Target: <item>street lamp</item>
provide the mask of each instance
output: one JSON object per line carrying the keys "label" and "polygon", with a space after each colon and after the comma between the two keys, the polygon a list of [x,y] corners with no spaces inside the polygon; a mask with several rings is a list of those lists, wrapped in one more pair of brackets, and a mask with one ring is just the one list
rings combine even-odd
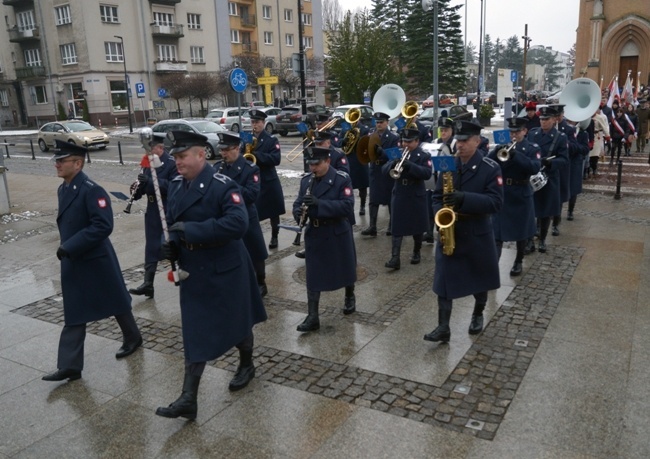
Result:
{"label": "street lamp", "polygon": [[114,37],[120,39],[122,48],[124,69],[124,78],[126,94],[127,107],[129,126],[130,133],[133,133],[133,128],[132,124],[130,103],[129,92],[129,88],[128,77],[127,73],[125,52],[124,43],[123,37],[115,35]]}
{"label": "street lamp", "polygon": [[438,75],[438,64],[437,66],[438,58],[438,0],[422,0],[422,7],[425,13],[433,10],[433,99],[434,97],[433,116],[434,122],[436,122],[438,115],[439,98]]}

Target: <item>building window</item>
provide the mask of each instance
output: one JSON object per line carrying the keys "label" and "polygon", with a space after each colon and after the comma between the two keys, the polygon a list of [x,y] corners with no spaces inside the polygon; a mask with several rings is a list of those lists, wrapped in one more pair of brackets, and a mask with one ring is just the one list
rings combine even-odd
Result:
{"label": "building window", "polygon": [[264,19],[271,19],[272,17],[272,13],[271,6],[265,5],[263,5],[262,8],[262,14]]}
{"label": "building window", "polygon": [[42,86],[34,86],[33,89],[32,94],[33,100],[35,104],[46,104],[48,103],[46,90],[45,86],[40,85]]}
{"label": "building window", "polygon": [[201,46],[190,46],[191,63],[196,64],[203,64],[205,63],[204,56],[204,48]]}
{"label": "building window", "polygon": [[119,23],[118,12],[118,7],[116,6],[104,5],[100,5],[100,13],[101,21],[105,23]]}
{"label": "building window", "polygon": [[312,24],[312,14],[306,13],[302,13],[302,17],[303,25],[307,26],[311,26]]}
{"label": "building window", "polygon": [[273,43],[273,36],[272,32],[264,32],[264,44],[268,45],[272,45]]}
{"label": "building window", "polygon": [[188,13],[187,15],[188,29],[201,29],[201,20],[200,22],[201,15],[199,14]]}
{"label": "building window", "polygon": [[16,14],[16,19],[19,31],[23,31],[32,30],[36,28],[34,19],[33,10],[21,12]]}
{"label": "building window", "polygon": [[68,5],[61,6],[55,7],[56,25],[62,25],[71,23],[71,19],[70,6]]}
{"label": "building window", "polygon": [[238,7],[237,3],[231,2],[228,3],[229,15],[233,16],[237,16],[238,14]]}
{"label": "building window", "polygon": [[231,43],[239,43],[240,41],[240,37],[239,30],[231,29]]}
{"label": "building window", "polygon": [[285,45],[288,46],[294,46],[294,35],[292,34],[286,34],[285,37]]}
{"label": "building window", "polygon": [[112,107],[113,112],[123,111],[127,111],[127,93],[124,80],[118,81],[109,81],[110,87]]}
{"label": "building window", "polygon": [[309,48],[313,48],[313,37],[305,36],[303,36],[303,46],[305,49]]}
{"label": "building window", "polygon": [[8,91],[7,89],[0,89],[0,106],[6,107],[9,106]]}
{"label": "building window", "polygon": [[36,49],[28,49],[24,51],[25,65],[28,67],[39,66],[43,65],[42,64],[40,56],[40,51],[37,47]]}
{"label": "building window", "polygon": [[77,58],[75,44],[71,43],[69,44],[65,44],[60,46],[61,56],[63,65],[73,64],[77,64]]}
{"label": "building window", "polygon": [[285,22],[293,22],[293,11],[290,9],[285,9],[284,12],[284,18]]}
{"label": "building window", "polygon": [[157,45],[158,53],[158,61],[177,61],[176,45],[164,45],[160,44],[162,45]]}
{"label": "building window", "polygon": [[104,42],[105,48],[106,62],[124,62],[124,56],[121,42]]}
{"label": "building window", "polygon": [[155,12],[153,13],[154,21],[155,25],[162,26],[173,26],[174,24],[174,15],[170,13]]}

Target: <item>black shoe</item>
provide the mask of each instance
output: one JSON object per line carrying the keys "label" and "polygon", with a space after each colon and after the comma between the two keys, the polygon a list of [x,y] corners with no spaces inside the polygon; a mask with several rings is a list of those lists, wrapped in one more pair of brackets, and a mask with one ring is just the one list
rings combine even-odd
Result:
{"label": "black shoe", "polygon": [[274,249],[278,247],[278,241],[277,237],[272,237],[270,240],[268,247],[270,249]]}
{"label": "black shoe", "polygon": [[514,276],[512,277],[518,276],[522,274],[522,262],[515,262],[510,272],[510,276]]}
{"label": "black shoe", "polygon": [[301,324],[297,326],[297,331],[301,332],[305,332],[314,331],[318,330],[320,327],[319,318],[308,315],[305,320]]}
{"label": "black shoe", "polygon": [[153,298],[154,294],[154,288],[152,284],[149,284],[145,282],[138,287],[136,288],[129,289],[128,292],[133,295],[140,296],[138,295],[143,295],[149,298]]}
{"label": "black shoe", "polygon": [[567,218],[568,221],[573,221],[574,219],[573,212],[569,212]]}
{"label": "black shoe", "polygon": [[473,314],[471,320],[471,322],[469,328],[468,333],[472,335],[478,334],[482,331],[484,322],[483,316],[482,314],[478,315]]}
{"label": "black shoe", "polygon": [[133,343],[124,343],[117,352],[115,356],[117,359],[126,357],[132,354],[143,344],[143,340],[141,336],[137,341]]}
{"label": "black shoe", "polygon": [[57,370],[56,372],[43,376],[41,380],[48,381],[61,381],[67,379],[70,381],[73,381],[81,378],[81,371],[77,370],[73,370],[67,369],[69,370]]}
{"label": "black shoe", "polygon": [[545,241],[540,241],[539,244],[538,251],[541,253],[546,253],[547,249],[547,247]]}
{"label": "black shoe", "polygon": [[387,236],[392,236],[392,231],[388,230],[385,232],[386,237]]}
{"label": "black shoe", "polygon": [[369,227],[361,231],[361,235],[366,236],[370,236],[375,237],[377,236],[377,232],[376,227]]}
{"label": "black shoe", "polygon": [[356,310],[356,300],[354,295],[350,296],[352,297],[345,297],[345,302],[343,310],[343,315],[348,315],[354,313]]}
{"label": "black shoe", "polygon": [[169,418],[175,418],[182,417],[191,420],[195,420],[197,416],[197,401],[198,389],[200,381],[200,376],[197,376],[186,374],[183,386],[183,390],[179,398],[173,402],[167,407],[159,407],[156,411],[156,415]]}
{"label": "black shoe", "polygon": [[237,391],[245,388],[254,377],[255,375],[255,368],[252,364],[245,367],[239,366],[234,376],[229,383],[229,391]]}
{"label": "black shoe", "polygon": [[413,253],[410,259],[410,263],[416,265],[414,264],[419,264],[421,260],[420,252],[413,252]]}
{"label": "black shoe", "polygon": [[263,298],[264,297],[268,294],[268,289],[266,284],[264,283],[262,284],[258,284],[259,289],[261,297]]}
{"label": "black shoe", "polygon": [[359,211],[359,215],[362,216],[366,215],[365,214],[365,207],[360,207]]}
{"label": "black shoe", "polygon": [[305,250],[303,249],[296,252],[295,255],[298,258],[305,259]]}
{"label": "black shoe", "polygon": [[431,332],[427,334],[425,334],[423,339],[427,341],[448,343],[450,339],[450,330],[448,326],[439,326]]}
{"label": "black shoe", "polygon": [[535,252],[536,249],[535,246],[534,242],[531,240],[532,241],[528,241],[526,246],[524,250],[524,254],[527,255]]}
{"label": "black shoe", "polygon": [[399,270],[401,266],[400,265],[400,261],[399,257],[392,257],[389,261],[385,263],[385,267],[390,269]]}
{"label": "black shoe", "polygon": [[559,228],[557,226],[553,226],[552,229],[552,236],[558,236],[560,235]]}

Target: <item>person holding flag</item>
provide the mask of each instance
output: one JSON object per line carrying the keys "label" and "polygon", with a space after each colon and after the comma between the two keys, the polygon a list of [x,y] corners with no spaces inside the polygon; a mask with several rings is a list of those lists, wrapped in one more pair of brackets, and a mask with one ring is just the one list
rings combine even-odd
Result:
{"label": "person holding flag", "polygon": [[614,164],[614,156],[616,153],[616,162],[620,160],[621,151],[623,150],[623,144],[630,134],[629,126],[625,118],[625,111],[622,107],[618,107],[615,103],[612,108],[616,108],[615,116],[610,121],[610,130],[612,141],[612,146],[610,156],[610,166]]}

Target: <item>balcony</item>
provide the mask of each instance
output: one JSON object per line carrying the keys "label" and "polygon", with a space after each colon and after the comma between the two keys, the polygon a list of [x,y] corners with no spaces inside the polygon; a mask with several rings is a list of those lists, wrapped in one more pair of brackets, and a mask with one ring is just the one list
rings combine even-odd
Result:
{"label": "balcony", "polygon": [[156,4],[168,6],[174,6],[179,3],[180,3],[181,0],[150,0],[151,5],[152,4]]}
{"label": "balcony", "polygon": [[8,28],[9,37],[9,41],[15,43],[30,41],[40,41],[40,35],[39,28],[30,29],[24,30],[20,30],[15,26],[9,29]]}
{"label": "balcony", "polygon": [[159,73],[163,73],[186,72],[187,70],[187,61],[154,61],[155,71]]}
{"label": "balcony", "polygon": [[257,53],[258,51],[257,42],[252,42],[248,43],[242,43],[241,45],[243,54],[244,53]]}
{"label": "balcony", "polygon": [[42,66],[30,66],[28,67],[16,68],[16,79],[28,79],[46,77],[46,69]]}
{"label": "balcony", "polygon": [[16,7],[21,6],[25,6],[33,4],[33,0],[4,0],[1,2],[5,5],[13,6]]}
{"label": "balcony", "polygon": [[253,29],[256,25],[256,19],[255,15],[248,14],[246,15],[241,16],[241,23],[242,27],[253,27]]}
{"label": "balcony", "polygon": [[183,25],[175,24],[177,25],[158,25],[154,23],[151,24],[152,28],[152,36],[155,37],[180,38],[184,36],[183,29]]}

